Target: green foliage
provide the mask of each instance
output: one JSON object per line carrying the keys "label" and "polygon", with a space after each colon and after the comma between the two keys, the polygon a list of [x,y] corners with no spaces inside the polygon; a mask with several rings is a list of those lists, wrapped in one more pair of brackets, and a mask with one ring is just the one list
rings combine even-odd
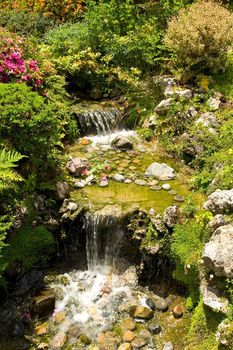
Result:
{"label": "green foliage", "polygon": [[6,149],[2,149],[1,151],[0,149],[0,191],[4,189],[6,189],[13,186],[15,182],[19,182],[23,180],[21,176],[15,172],[12,168],[16,167],[18,165],[14,164],[23,158],[23,156],[22,155],[15,151],[6,151]]}
{"label": "green foliage", "polygon": [[200,350],[204,349],[209,350],[218,350],[218,345],[216,339],[216,332],[218,325],[221,321],[223,317],[219,314],[215,313],[209,309],[205,308],[202,299],[195,309],[192,319],[188,335],[188,343],[191,344],[187,346],[187,350]]}
{"label": "green foliage", "polygon": [[3,249],[8,245],[5,242],[6,235],[11,226],[11,221],[10,221],[8,216],[4,215],[0,215],[0,282],[1,280],[1,276],[6,266],[6,261],[5,263],[2,259],[2,253]]}
{"label": "green foliage", "polygon": [[24,270],[28,270],[33,267],[41,263],[46,263],[51,257],[55,253],[56,245],[53,236],[45,227],[41,225],[33,228],[31,225],[28,225],[23,227],[16,233],[15,237],[11,240],[10,245],[4,248],[2,252],[3,258],[4,263],[8,263],[16,259],[23,263]]}
{"label": "green foliage", "polygon": [[39,13],[34,12],[30,13],[23,11],[11,10],[7,10],[3,9],[5,10],[0,10],[0,26],[5,28],[11,32],[17,33],[22,36],[27,36],[31,35],[37,37],[42,37],[54,24],[52,20],[45,16]]}
{"label": "green foliage", "polygon": [[154,134],[153,130],[152,130],[149,128],[140,128],[142,129],[138,129],[137,132],[140,136],[142,138],[146,141],[150,141],[153,138]]}
{"label": "green foliage", "polygon": [[211,0],[201,0],[193,4],[187,9],[180,10],[178,16],[171,19],[169,23],[167,32],[165,38],[165,44],[169,47],[173,54],[174,63],[180,67],[197,72],[214,71],[222,70],[226,65],[227,52],[232,44],[233,36],[232,21],[233,17],[231,12],[219,2]]}

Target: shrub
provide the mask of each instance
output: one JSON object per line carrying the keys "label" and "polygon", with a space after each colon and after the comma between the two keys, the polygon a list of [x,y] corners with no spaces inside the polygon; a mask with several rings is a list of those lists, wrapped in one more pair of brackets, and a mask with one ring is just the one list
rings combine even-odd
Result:
{"label": "shrub", "polygon": [[22,154],[28,156],[27,165],[27,172],[34,172],[41,176],[46,176],[43,172],[55,165],[57,152],[55,147],[60,144],[61,135],[63,131],[61,118],[63,117],[58,115],[54,104],[50,103],[47,104],[43,97],[39,96],[37,92],[30,91],[32,89],[24,84],[0,84],[0,132],[1,142],[9,144],[15,149]]}
{"label": "shrub", "polygon": [[174,63],[183,68],[191,69],[195,71],[199,71],[203,72],[208,71],[217,71],[223,69],[226,65],[226,55],[232,43],[233,37],[233,27],[232,25],[233,17],[231,12],[219,2],[212,0],[202,0],[193,4],[187,9],[181,9],[177,17],[173,17],[169,23],[166,35],[164,41],[173,54]]}

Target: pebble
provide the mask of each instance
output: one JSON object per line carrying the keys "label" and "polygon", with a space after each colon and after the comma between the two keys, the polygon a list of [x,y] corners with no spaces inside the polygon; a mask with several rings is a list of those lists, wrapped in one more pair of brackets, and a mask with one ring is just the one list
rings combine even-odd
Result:
{"label": "pebble", "polygon": [[162,188],[162,187],[158,185],[156,186],[150,186],[149,188],[152,190],[156,191],[160,191]]}
{"label": "pebble", "polygon": [[162,186],[162,190],[163,188],[166,192],[167,191],[171,190],[171,185],[169,184],[163,184]]}
{"label": "pebble", "polygon": [[123,320],[123,324],[125,328],[132,331],[135,330],[136,326],[136,324],[134,320],[132,318],[128,317]]}
{"label": "pebble", "polygon": [[147,298],[146,301],[145,301],[148,306],[153,310],[157,309],[156,308],[156,306],[154,300],[150,298]]}
{"label": "pebble", "polygon": [[170,190],[168,193],[171,195],[176,195],[178,193],[174,190]]}
{"label": "pebble", "polygon": [[177,194],[174,198],[175,201],[180,202],[184,202],[184,200],[185,200],[183,196],[178,195]]}
{"label": "pebble", "polygon": [[72,212],[76,210],[77,210],[78,206],[77,204],[73,202],[69,202],[67,206],[67,209]]}
{"label": "pebble", "polygon": [[76,188],[80,188],[80,189],[85,187],[85,183],[82,181],[78,181],[74,183],[74,187]]}
{"label": "pebble", "polygon": [[140,337],[136,337],[132,342],[131,344],[134,350],[135,347],[135,349],[139,349],[146,345],[147,343],[146,339]]}
{"label": "pebble", "polygon": [[137,179],[133,182],[137,185],[142,186],[146,186],[147,184],[148,183],[144,180]]}
{"label": "pebble", "polygon": [[127,179],[123,182],[126,184],[128,184],[132,183],[132,180],[131,179]]}
{"label": "pebble", "polygon": [[174,350],[173,344],[170,342],[168,342],[164,345],[163,350]]}
{"label": "pebble", "polygon": [[123,175],[119,174],[115,174],[114,176],[113,174],[113,180],[117,181],[118,182],[124,182],[125,178]]}
{"label": "pebble", "polygon": [[181,318],[183,316],[184,310],[182,306],[178,305],[174,306],[174,307],[172,311],[174,317],[177,318]]}
{"label": "pebble", "polygon": [[149,325],[148,328],[151,333],[155,334],[159,334],[161,331],[162,330],[160,325],[155,323],[153,323]]}
{"label": "pebble", "polygon": [[102,187],[107,187],[109,183],[108,184],[108,180],[102,180],[101,182],[100,180],[99,186]]}
{"label": "pebble", "polygon": [[132,331],[128,330],[124,333],[123,338],[123,340],[126,342],[132,342],[136,335]]}
{"label": "pebble", "polygon": [[150,330],[144,329],[140,331],[139,336],[140,337],[146,340],[147,340],[147,342],[151,339],[151,335],[149,331]]}
{"label": "pebble", "polygon": [[157,180],[152,180],[149,184],[149,186],[155,186],[159,184],[159,181]]}
{"label": "pebble", "polygon": [[118,350],[131,350],[131,345],[128,343],[125,343],[121,344],[118,348]]}
{"label": "pebble", "polygon": [[156,301],[155,300],[155,305],[157,310],[162,311],[164,312],[168,310],[168,303],[165,299],[161,299]]}

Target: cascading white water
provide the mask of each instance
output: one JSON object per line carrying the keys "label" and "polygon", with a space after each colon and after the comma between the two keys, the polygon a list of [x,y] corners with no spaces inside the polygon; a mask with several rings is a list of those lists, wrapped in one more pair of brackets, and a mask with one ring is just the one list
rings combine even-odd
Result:
{"label": "cascading white water", "polygon": [[87,271],[74,271],[58,276],[51,286],[55,291],[57,300],[54,319],[59,312],[65,315],[65,319],[58,328],[58,332],[66,333],[73,325],[78,325],[84,333],[93,339],[102,331],[108,329],[108,327],[116,322],[119,315],[119,307],[122,302],[132,298],[132,294],[127,279],[124,274],[118,276],[116,268],[119,249],[119,244],[123,236],[124,232],[119,221],[119,208],[108,206],[104,210],[94,213],[87,213],[84,219],[84,224],[83,228],[86,233],[86,250],[88,267]]}
{"label": "cascading white water", "polygon": [[119,110],[115,109],[112,109],[108,110],[99,110],[85,111],[87,112],[77,114],[78,120],[81,127],[82,131],[85,135],[105,135],[109,134],[115,130],[119,124],[119,122],[121,119],[121,114]]}

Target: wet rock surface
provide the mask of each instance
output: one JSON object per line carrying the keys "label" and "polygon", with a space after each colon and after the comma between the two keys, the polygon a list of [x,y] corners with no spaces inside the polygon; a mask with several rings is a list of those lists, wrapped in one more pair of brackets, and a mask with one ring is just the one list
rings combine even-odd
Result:
{"label": "wet rock surface", "polygon": [[176,175],[175,172],[175,170],[166,164],[164,163],[160,163],[154,162],[156,163],[152,163],[147,169],[145,173],[145,176],[153,176],[157,178],[159,180],[161,180],[165,181],[175,179]]}

